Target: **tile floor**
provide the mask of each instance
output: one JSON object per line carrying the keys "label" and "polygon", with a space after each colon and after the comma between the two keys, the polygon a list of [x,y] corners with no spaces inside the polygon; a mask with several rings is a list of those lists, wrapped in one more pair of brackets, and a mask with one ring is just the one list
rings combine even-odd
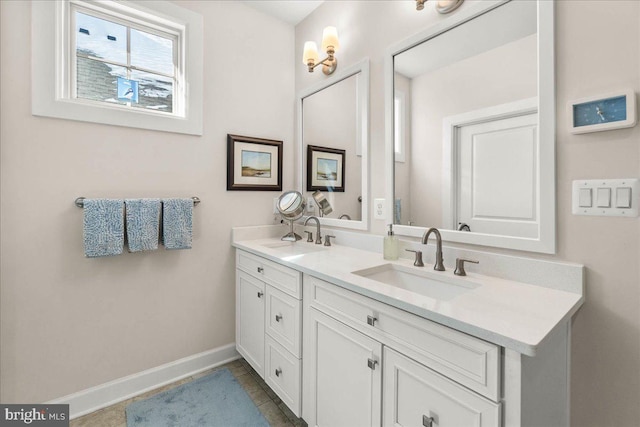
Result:
{"label": "tile floor", "polygon": [[236,378],[272,427],[308,427],[305,422],[294,415],[243,358],[209,370],[148,392],[130,399],[70,421],[70,427],[126,427],[126,419],[125,410],[126,406],[133,402],[145,399],[159,393],[201,377],[209,374],[218,369],[227,367]]}

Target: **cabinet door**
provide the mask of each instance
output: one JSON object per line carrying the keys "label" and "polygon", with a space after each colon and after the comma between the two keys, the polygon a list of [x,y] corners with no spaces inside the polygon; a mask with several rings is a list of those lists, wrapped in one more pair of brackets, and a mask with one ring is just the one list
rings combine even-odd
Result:
{"label": "cabinet door", "polygon": [[383,393],[383,426],[395,426],[458,427],[462,426],[477,427],[498,427],[500,423],[500,405],[490,401],[420,364],[385,346],[383,357],[384,386]]}
{"label": "cabinet door", "polygon": [[265,284],[240,270],[236,270],[236,346],[238,351],[263,378],[264,376],[264,350],[265,320]]}
{"label": "cabinet door", "polygon": [[381,402],[381,344],[332,318],[310,307],[304,316],[305,328],[303,352],[304,385],[303,400],[303,417],[310,426],[343,427],[380,426]]}

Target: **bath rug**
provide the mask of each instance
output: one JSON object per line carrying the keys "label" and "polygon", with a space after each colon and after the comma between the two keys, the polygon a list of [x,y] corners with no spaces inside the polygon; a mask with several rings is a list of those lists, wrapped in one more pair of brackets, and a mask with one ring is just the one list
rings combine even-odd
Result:
{"label": "bath rug", "polygon": [[202,426],[213,427],[262,427],[269,427],[268,423],[245,391],[228,369],[224,368],[203,377],[158,394],[147,399],[129,404],[126,409],[127,427],[198,427]]}

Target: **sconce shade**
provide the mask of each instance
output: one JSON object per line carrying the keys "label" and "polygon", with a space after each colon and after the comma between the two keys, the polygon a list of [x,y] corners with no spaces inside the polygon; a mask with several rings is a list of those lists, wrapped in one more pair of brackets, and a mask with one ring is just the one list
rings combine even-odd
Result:
{"label": "sconce shade", "polygon": [[439,13],[444,14],[446,14],[451,12],[455,10],[461,5],[464,0],[438,0],[436,5],[436,9]]}
{"label": "sconce shade", "polygon": [[318,61],[319,57],[316,43],[312,41],[308,41],[304,43],[303,60],[303,65],[308,65],[311,61],[314,65]]}
{"label": "sconce shade", "polygon": [[323,32],[322,49],[323,51],[327,52],[329,46],[333,46],[334,52],[337,52],[340,46],[338,38],[337,29],[334,27],[331,26],[324,28]]}

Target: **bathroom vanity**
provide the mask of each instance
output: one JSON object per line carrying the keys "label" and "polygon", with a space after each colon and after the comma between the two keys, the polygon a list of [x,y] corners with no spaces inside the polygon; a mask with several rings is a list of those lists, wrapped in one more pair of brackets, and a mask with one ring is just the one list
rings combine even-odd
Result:
{"label": "bathroom vanity", "polygon": [[[413,267],[411,260],[385,261],[381,254],[339,244],[329,248],[305,242],[282,242],[277,238],[243,239],[241,229],[235,229],[233,244],[236,248],[236,337],[237,349],[295,414],[312,426],[359,425],[490,426],[569,425],[569,367],[570,319],[583,302],[581,265],[531,260],[532,276],[557,275],[558,279],[542,286],[470,272],[465,278],[452,275],[453,249],[445,248],[445,272],[432,271],[431,266]],[[528,263],[525,258],[503,257],[491,263]],[[381,238],[368,236],[370,240],[381,248]],[[349,233],[343,232],[340,241],[344,242]]]}

